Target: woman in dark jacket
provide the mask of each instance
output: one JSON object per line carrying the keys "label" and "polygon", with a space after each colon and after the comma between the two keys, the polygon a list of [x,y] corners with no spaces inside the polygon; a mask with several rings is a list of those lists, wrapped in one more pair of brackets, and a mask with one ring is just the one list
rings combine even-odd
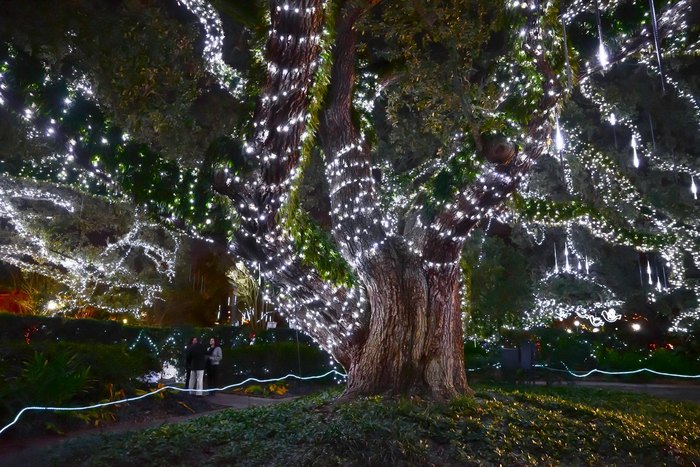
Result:
{"label": "woman in dark jacket", "polygon": [[[222,350],[215,338],[211,338],[207,352],[208,359],[207,362],[207,385],[209,389],[215,388],[218,381],[218,375],[219,365],[222,359]],[[215,392],[211,391],[209,394],[213,396]]]}
{"label": "woman in dark jacket", "polygon": [[184,387],[187,388],[189,387],[190,374],[191,368],[191,363],[189,357],[189,349],[196,339],[195,337],[192,337],[187,344],[185,351],[185,382]]}
{"label": "woman in dark jacket", "polygon": [[[206,350],[203,345],[199,342],[197,338],[193,338],[193,344],[188,348],[186,359],[190,368],[190,375],[188,387],[190,390],[196,389],[194,394],[198,396],[202,396],[204,370],[206,369],[207,355]],[[192,394],[193,390],[189,392]]]}

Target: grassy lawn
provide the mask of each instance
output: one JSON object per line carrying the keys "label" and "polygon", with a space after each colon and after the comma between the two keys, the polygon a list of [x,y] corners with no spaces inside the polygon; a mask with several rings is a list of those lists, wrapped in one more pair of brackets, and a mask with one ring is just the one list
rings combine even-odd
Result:
{"label": "grassy lawn", "polygon": [[564,464],[633,465],[700,464],[700,405],[669,401],[648,396],[582,388],[538,388],[481,386],[474,399],[465,398],[441,405],[406,399],[398,400],[366,399],[343,405],[331,404],[339,392],[326,393],[275,406],[237,411],[229,410],[189,421],[140,431],[83,438],[51,450],[42,459],[62,465],[366,465]]}

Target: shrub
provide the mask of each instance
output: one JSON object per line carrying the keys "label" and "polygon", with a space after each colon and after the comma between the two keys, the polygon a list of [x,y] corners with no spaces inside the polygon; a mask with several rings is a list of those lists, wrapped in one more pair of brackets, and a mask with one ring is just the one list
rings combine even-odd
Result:
{"label": "shrub", "polygon": [[260,385],[256,384],[248,386],[242,392],[247,395],[256,395],[268,397],[268,396],[275,395],[282,396],[287,393],[288,389],[287,385],[283,381],[282,383],[278,383],[266,385]]}
{"label": "shrub", "polygon": [[128,350],[124,344],[117,345],[55,341],[39,341],[29,344],[14,342],[6,343],[0,354],[3,365],[4,384],[0,388],[0,416],[4,419],[9,419],[24,407],[36,405],[43,406],[59,406],[92,403],[113,397],[115,393],[133,393],[140,384],[137,378],[150,371],[158,368],[158,362],[153,356],[142,350]]}
{"label": "shrub", "polygon": [[[71,354],[63,350],[49,355],[35,351],[30,359],[23,362],[22,368],[18,375],[7,379],[6,384],[0,388],[0,415],[2,419],[9,419],[25,406],[60,406],[75,399],[79,395],[87,392],[91,387],[91,382],[88,378],[91,368],[81,366],[75,354]],[[46,427],[54,427],[54,417],[47,417],[45,423]]]}
{"label": "shrub", "polygon": [[296,342],[275,342],[236,347],[224,350],[224,359],[222,363],[222,378],[226,381],[232,381],[241,380],[247,377],[267,378],[283,376],[290,373],[301,375],[317,375],[329,371],[331,367],[328,355],[316,347],[301,343],[297,346]]}
{"label": "shrub", "polygon": [[[700,370],[700,364],[679,353],[674,352],[666,349],[657,349],[648,354],[638,351],[619,351],[608,349],[602,349],[597,355],[599,366],[604,369],[617,371],[634,370],[641,368],[647,368],[661,372],[683,374],[697,374]],[[647,377],[654,377],[647,374]]]}

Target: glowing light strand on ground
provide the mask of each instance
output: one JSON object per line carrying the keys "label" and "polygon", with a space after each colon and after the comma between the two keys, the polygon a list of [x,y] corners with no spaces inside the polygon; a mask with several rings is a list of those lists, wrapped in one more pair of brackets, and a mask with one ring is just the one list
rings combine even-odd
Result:
{"label": "glowing light strand on ground", "polygon": [[[120,404],[142,400],[168,390],[191,393],[196,390],[174,386],[165,386],[142,395],[104,403],[99,403],[86,406],[69,407],[32,406],[23,408],[10,423],[0,428],[0,435],[16,424],[25,413],[32,411],[81,411],[102,408]],[[555,371],[565,371],[577,378],[586,378],[594,374],[613,375],[611,376],[636,374],[647,372],[661,376],[692,379],[700,378],[700,375],[689,375],[661,372],[647,368],[625,371],[610,371],[595,369],[580,374],[573,372],[562,362],[566,370],[562,370],[551,368],[545,365],[534,365],[534,367]],[[303,381],[321,379],[334,375],[343,378],[348,376],[336,370],[331,370],[321,375],[304,377],[292,374],[288,374],[280,378],[261,379],[255,378],[249,378],[241,382],[217,388],[202,389],[201,392],[206,393],[223,391],[244,385],[253,382],[264,384],[282,381],[289,379],[297,379]],[[480,369],[467,369],[467,371],[477,371]],[[501,365],[493,365],[498,367]]]}
{"label": "glowing light strand on ground", "polygon": [[[625,375],[638,374],[646,372],[662,376],[678,378],[695,379],[700,378],[700,375],[692,375],[663,372],[647,368],[625,371],[610,371],[597,369],[593,369],[582,373],[577,373],[572,371],[562,362],[566,370],[565,371],[575,377],[580,378],[586,378],[595,374],[600,374],[616,376],[621,376]],[[536,365],[539,368],[552,369],[545,366]]]}
{"label": "glowing light strand on ground", "polygon": [[[194,392],[194,390],[173,386],[165,386],[142,395],[103,403],[99,403],[86,406],[70,407],[60,407],[32,406],[23,408],[10,423],[0,429],[1,434],[17,423],[23,414],[30,411],[81,411],[102,408],[125,403],[144,399],[168,390],[180,392]],[[263,379],[249,378],[244,381],[219,388],[203,389],[197,392],[218,392],[242,386],[251,382],[262,383],[272,383],[286,380],[291,378],[305,381],[321,379],[333,375],[344,377],[348,375],[336,370],[331,370],[321,375],[304,377],[292,374],[288,374],[280,378]]]}

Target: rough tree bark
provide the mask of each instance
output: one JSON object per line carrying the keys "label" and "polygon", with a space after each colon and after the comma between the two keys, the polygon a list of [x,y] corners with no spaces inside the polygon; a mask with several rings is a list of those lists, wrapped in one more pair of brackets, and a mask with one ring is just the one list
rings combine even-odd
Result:
{"label": "rough tree bark", "polygon": [[460,295],[459,267],[446,270],[426,270],[413,254],[395,242],[387,242],[381,252],[372,262],[363,282],[369,299],[370,315],[364,336],[349,346],[346,368],[348,375],[346,397],[376,394],[413,394],[428,398],[442,400],[469,393],[464,365]]}
{"label": "rough tree bark", "polygon": [[400,239],[388,235],[382,228],[382,217],[376,206],[376,192],[372,175],[369,149],[351,116],[353,85],[355,78],[355,40],[354,23],[362,11],[358,9],[347,9],[339,19],[333,57],[333,67],[326,107],[321,117],[320,137],[325,155],[331,188],[331,205],[333,212],[333,234],[344,257],[355,267],[369,302],[368,319],[362,329],[335,354],[349,372],[345,397],[375,394],[416,394],[434,399],[445,399],[469,392],[464,365],[460,297],[460,270],[456,264],[443,268],[432,269]]}

